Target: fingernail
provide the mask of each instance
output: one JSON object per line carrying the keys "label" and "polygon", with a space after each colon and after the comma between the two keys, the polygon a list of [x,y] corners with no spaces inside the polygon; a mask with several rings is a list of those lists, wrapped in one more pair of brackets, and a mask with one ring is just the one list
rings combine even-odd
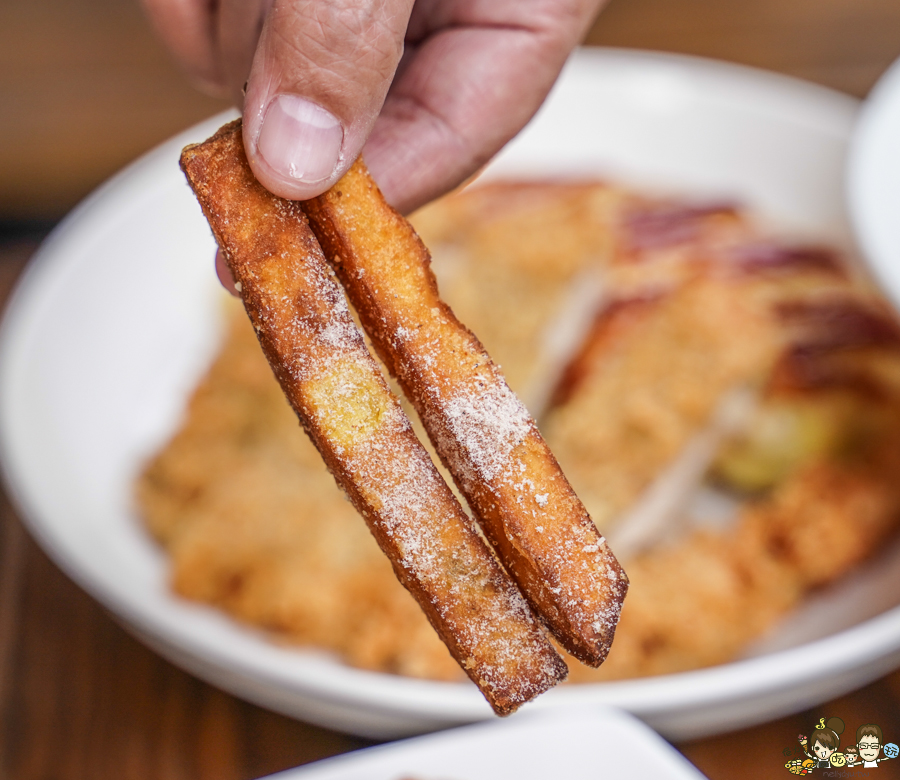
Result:
{"label": "fingernail", "polygon": [[269,104],[257,141],[258,151],[269,166],[282,175],[306,183],[314,183],[329,178],[337,164],[343,141],[343,129],[338,119],[322,107],[303,98],[293,95],[279,95]]}

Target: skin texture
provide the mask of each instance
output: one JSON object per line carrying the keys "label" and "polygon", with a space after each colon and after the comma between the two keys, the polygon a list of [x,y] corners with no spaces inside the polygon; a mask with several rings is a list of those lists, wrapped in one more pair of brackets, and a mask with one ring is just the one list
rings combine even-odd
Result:
{"label": "skin texture", "polygon": [[[405,214],[470,177],[524,126],[543,101],[565,61],[601,7],[600,0],[270,0],[142,0],[156,28],[191,78],[205,91],[230,96],[244,111],[244,139],[251,168],[261,183],[278,196],[305,200],[323,193],[341,177],[364,148],[369,169],[390,204]],[[266,161],[258,147],[264,119],[277,96],[300,96],[335,117],[343,134],[331,174],[310,183],[291,176]]]}

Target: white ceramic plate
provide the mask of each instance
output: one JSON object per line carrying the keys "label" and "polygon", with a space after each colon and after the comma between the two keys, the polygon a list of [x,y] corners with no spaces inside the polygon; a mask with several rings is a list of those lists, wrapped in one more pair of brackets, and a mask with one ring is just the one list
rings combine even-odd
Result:
{"label": "white ceramic plate", "polygon": [[853,222],[864,255],[887,293],[896,304],[900,304],[900,59],[881,78],[865,102],[853,140],[848,166],[848,201]]}
{"label": "white ceramic plate", "polygon": [[[137,162],[94,194],[56,230],[29,268],[8,311],[0,336],[0,444],[7,481],[35,536],[58,564],[153,648],[195,674],[254,702],[321,724],[376,737],[399,736],[492,717],[473,686],[413,680],[350,669],[321,654],[279,647],[214,610],[174,598],[167,589],[165,557],[144,531],[131,503],[130,485],[142,462],[176,428],[186,395],[209,363],[218,341],[220,291],[211,269],[214,242],[176,164],[181,146],[209,136],[226,118],[219,116],[184,133]],[[687,58],[616,51],[578,53],[537,119],[500,157],[492,170],[502,173],[596,173],[661,189],[739,199],[780,222],[839,243],[849,242],[842,192],[842,168],[857,106],[851,99],[808,84],[737,67]],[[838,612],[858,624],[840,631],[825,603],[825,616],[794,622],[756,657],[707,670],[650,679],[558,688],[525,710],[589,704],[618,707],[633,713],[669,737],[682,738],[723,731],[808,706],[880,676],[900,661],[900,596],[883,588],[881,602],[866,597],[866,581],[836,595],[852,605]],[[861,607],[876,605],[874,618]]]}
{"label": "white ceramic plate", "polygon": [[521,780],[549,780],[554,777],[572,780],[596,780],[601,777],[624,778],[631,780],[702,780],[703,776],[680,754],[640,722],[622,712],[590,708],[524,716],[511,720],[466,727],[335,757],[271,776],[271,780],[399,780],[403,778],[456,778],[468,780],[499,780],[506,777]]}

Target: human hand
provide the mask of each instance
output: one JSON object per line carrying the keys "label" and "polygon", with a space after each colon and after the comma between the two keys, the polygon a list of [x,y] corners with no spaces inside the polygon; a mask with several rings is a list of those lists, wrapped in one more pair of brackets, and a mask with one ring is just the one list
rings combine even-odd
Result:
{"label": "human hand", "polygon": [[307,199],[322,193],[339,179],[363,149],[368,167],[390,203],[405,213],[458,185],[475,172],[524,126],[542,102],[571,51],[605,0],[218,0],[142,0],[161,35],[194,80],[208,91],[231,96],[243,108],[245,145],[254,174],[271,192],[290,199]]}

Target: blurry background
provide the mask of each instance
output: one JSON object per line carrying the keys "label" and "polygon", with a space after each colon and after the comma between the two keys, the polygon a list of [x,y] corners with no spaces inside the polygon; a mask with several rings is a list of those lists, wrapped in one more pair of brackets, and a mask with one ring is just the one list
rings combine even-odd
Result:
{"label": "blurry background", "polygon": [[[27,536],[4,494],[0,490],[0,778],[215,778],[219,780],[249,778],[363,745],[363,741],[301,724],[241,702],[179,671],[131,638],[56,568]],[[187,84],[153,36],[136,0],[0,0],[0,302],[44,233],[95,186],[139,154],[183,128],[226,107],[200,94]],[[586,38],[590,44],[656,49],[713,57],[782,72],[863,97],[900,50],[900,0],[612,0]],[[785,774],[778,748],[815,719],[807,712],[741,732],[679,746],[710,777],[735,779]],[[900,725],[900,672],[826,707],[846,718]],[[893,761],[878,774],[900,773]]]}
{"label": "blurry background", "polygon": [[[134,157],[175,132],[223,108],[224,104],[197,93],[181,76],[145,22],[137,0],[1,0],[0,13],[0,222],[35,224],[57,220],[96,185]],[[890,61],[900,55],[900,2],[889,0],[612,0],[587,37],[590,44],[657,49],[713,57],[784,72],[863,97]]]}

